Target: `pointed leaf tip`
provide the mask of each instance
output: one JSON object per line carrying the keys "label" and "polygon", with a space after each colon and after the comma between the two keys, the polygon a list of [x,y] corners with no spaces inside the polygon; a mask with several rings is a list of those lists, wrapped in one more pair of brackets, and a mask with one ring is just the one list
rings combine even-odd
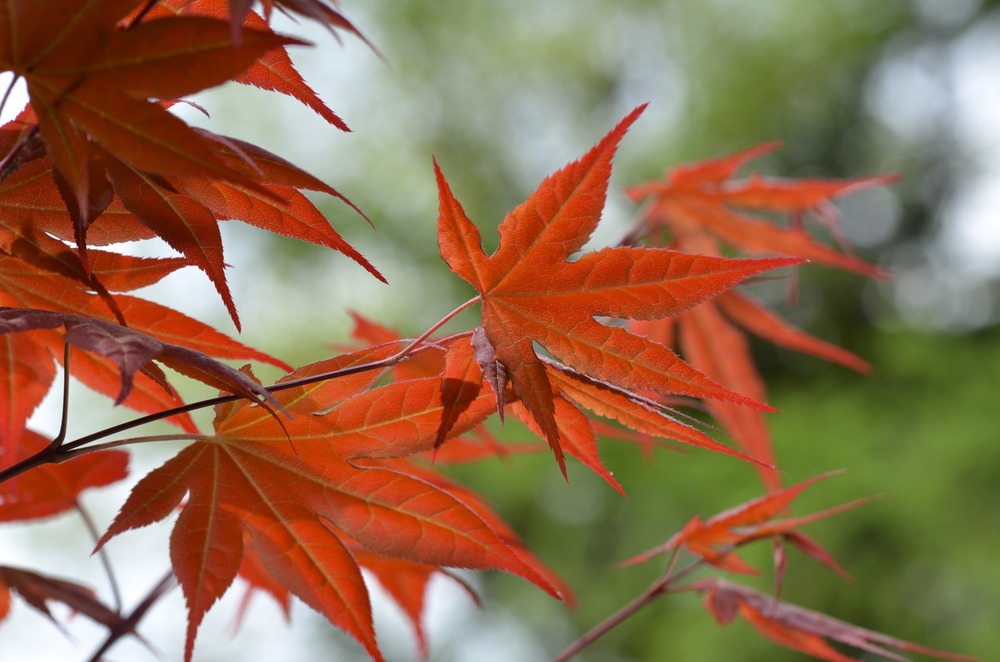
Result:
{"label": "pointed leaf tip", "polygon": [[626,390],[651,389],[662,393],[721,399],[771,412],[773,408],[723,388],[681,361],[672,351],[622,329],[599,323],[596,318],[648,319],[674,316],[718,295],[757,272],[800,263],[801,258],[787,257],[735,260],[656,249],[618,247],[591,252],[572,262],[570,258],[586,244],[599,222],[606,197],[613,156],[625,132],[645,109],[645,104],[631,111],[589,151],[545,179],[526,201],[510,213],[499,226],[500,244],[493,256],[484,255],[477,227],[470,221],[452,193],[438,163],[434,162],[440,200],[439,237],[441,255],[452,271],[472,285],[482,296],[482,331],[477,337],[477,357],[499,398],[503,392],[496,369],[503,367],[515,392],[554,451],[562,470],[559,417],[555,410],[555,397],[535,344],[580,373]]}

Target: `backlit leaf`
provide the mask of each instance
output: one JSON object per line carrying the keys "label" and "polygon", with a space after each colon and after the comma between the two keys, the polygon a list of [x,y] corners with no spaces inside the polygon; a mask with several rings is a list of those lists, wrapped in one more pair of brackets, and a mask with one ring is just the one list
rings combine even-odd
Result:
{"label": "backlit leaf", "polygon": [[479,233],[453,195],[439,167],[437,175],[440,196],[439,241],[442,257],[453,271],[478,290],[482,303],[482,325],[499,361],[507,370],[516,392],[554,450],[559,446],[553,396],[545,370],[535,350],[535,343],[573,369],[625,389],[652,389],[659,392],[721,399],[762,408],[760,403],[722,388],[678,359],[670,350],[619,328],[599,323],[594,317],[648,319],[673,316],[717,295],[756,272],[796,263],[796,259],[736,260],[682,254],[663,249],[608,248],[568,261],[587,241],[600,220],[611,168],[611,159],[623,135],[642,110],[641,106],[631,113],[591,151],[545,180],[526,202],[509,214],[500,226],[500,246],[491,257],[482,251]]}

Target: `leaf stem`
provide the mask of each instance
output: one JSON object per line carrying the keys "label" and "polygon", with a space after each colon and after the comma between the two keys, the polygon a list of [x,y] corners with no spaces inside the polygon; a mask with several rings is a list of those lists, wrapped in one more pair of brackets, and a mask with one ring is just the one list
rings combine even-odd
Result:
{"label": "leaf stem", "polygon": [[672,585],[680,579],[690,574],[704,565],[704,559],[696,559],[676,572],[672,571],[676,564],[678,550],[674,550],[667,568],[663,575],[647,587],[645,591],[623,607],[600,623],[567,647],[554,658],[552,662],[566,662],[574,656],[629,618],[635,613],[660,596],[674,592]]}
{"label": "leaf stem", "polygon": [[171,568],[132,612],[109,631],[108,636],[96,652],[89,658],[88,662],[99,662],[104,654],[120,639],[127,634],[134,633],[138,624],[152,606],[164,595],[176,585],[175,575]]}
{"label": "leaf stem", "polygon": [[437,330],[465,309],[481,301],[481,296],[478,296],[465,302],[446,315],[422,334],[414,340],[406,347],[398,353],[387,359],[396,362],[403,360]]}
{"label": "leaf stem", "polygon": [[[96,552],[104,568],[113,597],[116,612],[120,614],[123,608],[123,604],[120,589],[106,550],[103,547]],[[84,523],[95,544],[100,540],[100,535],[88,510],[78,500],[73,504]]]}
{"label": "leaf stem", "polygon": [[68,415],[70,384],[70,346],[68,342],[64,344],[63,371],[63,394],[61,412],[60,428],[58,433],[54,439],[50,442],[49,447],[54,450],[60,447],[66,436],[68,424]]}
{"label": "leaf stem", "polygon": [[14,88],[21,77],[20,75],[14,75],[11,80],[0,102],[0,114],[2,114],[3,110],[6,106],[6,104]]}
{"label": "leaf stem", "polygon": [[[139,417],[98,431],[57,446],[51,445],[42,451],[0,471],[0,484],[31,469],[44,464],[60,462],[94,450],[104,450],[130,443],[183,439],[204,439],[204,436],[186,436],[182,434],[165,435],[157,437],[139,437],[82,449],[85,445],[134,428],[181,414],[243,399],[240,395],[229,394],[205,399]],[[464,303],[446,315],[400,351],[386,358],[299,379],[274,384],[263,388],[271,393],[299,387],[373,370],[392,367],[413,355],[435,347],[425,342],[428,337],[463,310],[480,301],[479,296]],[[447,338],[452,339],[472,333],[467,331],[452,335]]]}
{"label": "leaf stem", "polygon": [[70,450],[63,447],[60,451],[58,458],[52,461],[61,462],[69,460],[86,453],[108,450],[134,444],[169,441],[208,441],[209,436],[196,433],[173,433],[175,434],[153,435],[134,437],[97,444],[83,448],[78,448]]}
{"label": "leaf stem", "polygon": [[129,22],[125,29],[128,30],[132,28],[145,18],[146,15],[158,4],[159,0],[148,0],[144,6],[138,13],[133,20]]}

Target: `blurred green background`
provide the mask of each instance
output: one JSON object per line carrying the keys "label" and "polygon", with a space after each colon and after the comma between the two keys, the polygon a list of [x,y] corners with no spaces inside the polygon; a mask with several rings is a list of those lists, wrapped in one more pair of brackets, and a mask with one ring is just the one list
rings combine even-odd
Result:
{"label": "blurred green background", "polygon": [[[339,136],[293,103],[281,101],[265,123],[243,90],[224,92],[209,104],[214,113],[330,181],[372,216],[379,233],[367,235],[358,220],[331,205],[332,223],[387,273],[389,289],[371,283],[356,267],[299,243],[265,241],[245,262],[263,260],[301,286],[303,301],[289,306],[311,306],[317,323],[304,329],[296,313],[263,312],[258,343],[291,360],[343,336],[348,306],[415,335],[471,293],[439,262],[434,235],[437,203],[430,162],[433,153],[489,245],[496,225],[545,175],[581,154],[636,104],[651,105],[623,142],[612,183],[618,187],[658,177],[667,167],[777,139],[785,146],[753,167],[780,176],[856,177],[890,170],[904,175],[900,184],[843,200],[844,230],[862,255],[890,269],[893,279],[879,284],[816,266],[803,269],[800,304],[784,313],[811,332],[852,349],[875,364],[870,378],[762,345],[756,347],[778,414],[769,417],[787,483],[840,467],[848,472],[810,489],[795,507],[800,514],[875,493],[885,499],[808,529],[857,577],[853,585],[792,551],[785,599],[897,637],[989,658],[1000,646],[996,622],[1000,614],[1000,447],[997,443],[1000,331],[996,328],[1000,267],[1000,218],[991,202],[1000,188],[1000,20],[996,3],[968,0],[838,0],[741,2],[737,0],[554,0],[544,3],[393,0],[345,4],[345,10],[384,53],[385,64],[349,38],[340,52],[321,30],[308,33],[321,47],[298,57],[306,77],[355,130]],[[500,576],[485,577],[487,609],[432,639],[432,659],[546,659],[639,593],[660,572],[658,565],[617,569],[615,563],[666,539],[694,514],[708,515],[760,494],[753,470],[737,462],[696,452],[644,461],[635,449],[609,441],[603,455],[630,495],[626,500],[580,469],[564,484],[550,456],[457,469],[454,474],[489,497],[541,556],[578,590],[579,608],[569,612],[523,582]],[[803,656],[780,649],[742,623],[720,630],[694,597],[686,594],[655,603],[586,651],[580,660],[795,660]],[[596,244],[615,235],[634,211],[613,192]],[[765,544],[752,559],[767,569],[770,550]],[[389,649],[402,660],[412,655],[405,643]],[[760,294],[780,301],[781,284]]]}
{"label": "blurred green background", "polygon": [[[205,125],[267,146],[331,183],[366,211],[378,229],[374,234],[342,205],[322,201],[334,226],[388,275],[388,289],[340,256],[240,227],[226,227],[228,256],[247,341],[294,364],[320,358],[347,335],[348,307],[416,335],[471,294],[438,258],[434,233],[437,205],[430,155],[435,154],[463,206],[493,243],[496,224],[550,172],[583,153],[634,105],[651,105],[626,138],[616,160],[613,187],[643,182],[684,161],[718,156],[768,140],[781,139],[785,148],[755,163],[755,170],[782,176],[856,177],[886,171],[902,173],[902,183],[843,200],[843,225],[859,253],[891,270],[893,279],[878,284],[813,265],[802,270],[800,304],[784,314],[820,337],[840,343],[875,364],[868,378],[763,345],[754,345],[769,386],[775,444],[788,484],[839,467],[848,471],[808,490],[795,505],[800,514],[876,493],[885,499],[806,529],[855,575],[853,585],[792,551],[784,598],[876,631],[989,660],[1000,646],[1000,445],[997,438],[1000,373],[1000,214],[1000,3],[981,0],[552,0],[542,3],[507,0],[345,0],[343,9],[384,54],[385,62],[350,37],[340,46],[323,30],[284,24],[319,44],[294,53],[305,77],[355,131],[342,135],[292,101],[241,88],[207,93],[200,100],[214,117]],[[482,612],[457,597],[463,614],[430,622],[432,660],[545,660],[638,594],[662,569],[657,563],[618,570],[617,563],[668,538],[696,513],[704,517],[761,494],[753,470],[734,460],[699,452],[659,455],[650,463],[633,447],[608,441],[601,452],[630,497],[624,500],[595,477],[573,466],[568,486],[547,454],[454,470],[456,476],[488,497],[534,550],[576,588],[580,606],[571,612],[520,580],[498,574],[475,578],[486,594]],[[803,660],[763,639],[742,622],[720,630],[693,595],[660,599],[576,658],[595,661]],[[380,612],[386,650],[392,660],[414,660],[412,643]],[[613,192],[596,243],[614,236],[634,211]],[[191,302],[177,305],[229,329],[219,301]],[[343,660],[361,656],[346,638],[316,627],[317,637],[343,643]],[[770,552],[766,545],[746,557],[766,569]],[[780,301],[783,284],[760,293]],[[170,300],[175,284],[158,294]]]}

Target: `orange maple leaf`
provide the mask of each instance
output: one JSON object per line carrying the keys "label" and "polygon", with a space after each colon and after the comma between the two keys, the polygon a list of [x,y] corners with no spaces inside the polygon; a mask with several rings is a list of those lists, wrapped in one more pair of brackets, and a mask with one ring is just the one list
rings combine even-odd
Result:
{"label": "orange maple leaf", "polygon": [[[303,79],[293,64],[285,47],[270,50],[261,56],[244,72],[233,77],[233,81],[288,95],[296,99],[324,118],[327,122],[344,131],[350,131],[344,121],[327,106]],[[256,31],[271,32],[263,17],[250,10],[251,2],[228,2],[224,0],[161,0],[146,15],[146,19],[170,15],[198,15],[230,20],[233,28],[237,27],[241,14],[245,14],[244,26]],[[346,19],[337,25],[363,38]],[[339,12],[332,12],[339,16]]]}
{"label": "orange maple leaf", "polygon": [[138,4],[137,0],[54,0],[42,4],[28,0],[5,0],[1,13],[13,17],[5,24],[9,34],[0,53],[0,67],[24,78],[46,147],[75,199],[82,218],[93,214],[90,208],[93,143],[98,144],[135,169],[154,174],[191,174],[241,181],[245,179],[212,154],[209,141],[161,106],[158,100],[175,99],[224,82],[243,71],[266,51],[300,41],[271,33],[244,29],[237,44],[226,21],[196,16],[178,16],[155,19],[120,31],[118,22]]}
{"label": "orange maple leaf", "polygon": [[[106,288],[128,291],[154,282],[184,263],[175,260],[161,261],[93,251],[95,258],[90,276],[85,275],[78,255],[59,242],[40,234],[16,238],[9,246],[10,253],[0,250],[0,306],[36,309],[38,313],[84,316],[98,324],[126,321],[130,327],[119,327],[122,333],[136,332],[213,357],[261,360],[284,368],[283,363],[227,337],[210,326],[153,302],[122,294],[109,295]],[[41,329],[0,336],[0,407],[11,413],[0,433],[0,454],[16,455],[17,440],[27,419],[45,396],[55,376],[52,359],[62,360],[64,339],[54,330]],[[114,398],[122,393],[121,372],[113,360],[79,351],[74,357],[71,368],[73,375],[95,390]],[[138,372],[134,374],[133,388],[122,403],[129,407],[146,412],[160,411],[181,404],[180,399],[145,372]],[[194,424],[187,414],[169,419],[189,431],[194,431]],[[106,296],[97,295],[103,289]]]}
{"label": "orange maple leaf", "polygon": [[[375,638],[368,596],[352,546],[356,544],[373,554],[439,568],[501,569],[526,578],[559,598],[561,588],[505,528],[498,526],[485,507],[427,478],[425,469],[381,466],[378,461],[404,457],[434,448],[442,414],[439,378],[418,378],[371,389],[378,372],[372,371],[279,391],[275,398],[294,417],[283,426],[257,408],[243,401],[218,406],[214,433],[191,445],[138,483],[100,543],[128,530],[166,518],[189,493],[171,539],[171,558],[190,610],[185,659],[191,658],[196,632],[207,610],[229,587],[243,562],[245,530],[250,533],[249,543],[268,574],[335,624],[359,640],[374,659],[382,660]],[[390,354],[391,346],[364,350],[304,367],[288,376],[284,382],[361,364]],[[489,415],[493,403],[484,394],[456,426],[456,431]]]}
{"label": "orange maple leaf", "polygon": [[[384,277],[357,251],[345,241],[301,190],[321,191],[338,198],[363,217],[359,209],[336,190],[274,154],[248,143],[199,130],[195,132],[206,139],[209,152],[241,181],[182,174],[169,176],[153,175],[133,167],[94,145],[88,160],[89,211],[82,217],[73,201],[73,193],[50,157],[43,155],[19,162],[16,169],[0,183],[4,209],[8,212],[0,222],[0,242],[8,243],[32,227],[76,243],[84,276],[88,276],[91,268],[87,244],[119,243],[158,236],[208,275],[218,291],[238,329],[241,325],[226,279],[220,221],[234,219],[275,233],[314,243],[344,253],[384,283]],[[13,151],[36,119],[30,105],[18,118],[0,128],[0,150]]]}
{"label": "orange maple leaf", "polygon": [[605,248],[568,261],[585,245],[598,223],[604,204],[613,155],[624,133],[645,107],[636,108],[587,154],[546,179],[528,200],[508,215],[499,227],[500,246],[491,257],[483,252],[478,229],[470,222],[435,162],[440,196],[439,239],[441,255],[451,269],[480,292],[484,334],[517,394],[562,463],[553,393],[545,367],[536,353],[535,343],[579,372],[627,390],[648,389],[659,392],[720,399],[763,408],[767,407],[723,388],[683,362],[671,350],[617,327],[598,322],[595,317],[646,319],[672,316],[715,296],[754,273],[800,262],[793,258],[736,260],[644,248]]}

